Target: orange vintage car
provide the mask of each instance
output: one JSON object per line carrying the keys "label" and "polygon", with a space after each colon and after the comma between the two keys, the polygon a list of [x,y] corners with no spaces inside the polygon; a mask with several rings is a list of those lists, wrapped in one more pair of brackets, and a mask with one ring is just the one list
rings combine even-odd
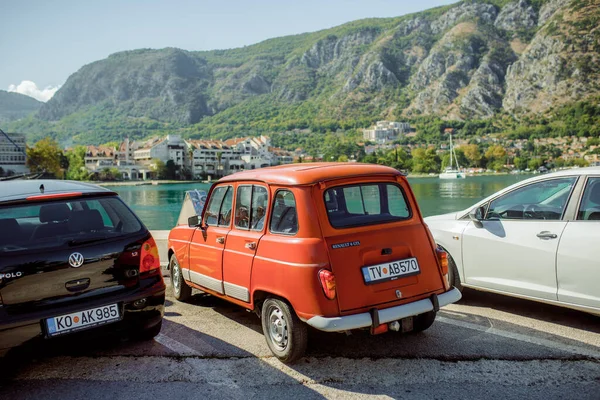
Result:
{"label": "orange vintage car", "polygon": [[171,230],[168,241],[169,268],[175,297],[182,302],[188,299],[195,288],[256,312],[262,320],[262,327],[269,348],[282,362],[293,362],[304,354],[307,344],[307,326],[329,332],[342,332],[367,328],[374,334],[392,331],[422,331],[431,326],[440,307],[458,301],[462,295],[449,284],[446,253],[437,247],[423,220],[411,189],[405,177],[395,169],[377,165],[353,163],[301,163],[240,172],[222,178],[211,188],[201,215],[184,215],[193,212],[194,207],[184,204],[178,225]]}

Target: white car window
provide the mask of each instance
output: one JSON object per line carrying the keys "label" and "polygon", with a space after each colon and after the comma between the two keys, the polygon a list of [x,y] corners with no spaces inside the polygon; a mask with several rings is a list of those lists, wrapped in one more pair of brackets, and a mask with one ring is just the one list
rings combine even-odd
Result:
{"label": "white car window", "polygon": [[578,214],[578,220],[600,220],[600,178],[590,178],[587,183],[580,206]]}
{"label": "white car window", "polygon": [[575,176],[566,178],[551,179],[530,184],[512,191],[496,199],[491,202],[485,219],[498,219],[507,220],[516,219],[520,220],[524,219],[543,220],[560,220],[564,211],[572,189],[576,180]]}

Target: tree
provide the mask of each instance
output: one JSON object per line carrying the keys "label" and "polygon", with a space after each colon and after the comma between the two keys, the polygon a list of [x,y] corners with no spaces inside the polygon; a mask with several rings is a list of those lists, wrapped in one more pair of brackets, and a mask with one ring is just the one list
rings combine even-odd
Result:
{"label": "tree", "polygon": [[524,170],[527,168],[529,159],[522,157],[515,157],[514,159],[514,163],[515,167],[519,170]]}
{"label": "tree", "polygon": [[85,180],[89,179],[89,173],[85,166],[85,156],[87,149],[83,146],[78,146],[65,154],[68,159],[68,167],[66,175],[67,179],[74,180]]}
{"label": "tree", "polygon": [[419,173],[439,172],[441,162],[435,151],[435,149],[431,148],[426,150],[423,148],[417,148],[412,151],[413,161],[413,171]]}
{"label": "tree", "polygon": [[158,179],[166,179],[167,172],[165,163],[161,160],[159,159],[155,159],[152,161],[151,168],[153,172],[155,172],[157,180]]}
{"label": "tree", "polygon": [[480,167],[482,158],[482,155],[478,145],[474,144],[469,144],[460,147],[459,149],[462,151],[468,161],[468,165],[471,167]]}
{"label": "tree", "polygon": [[498,145],[493,145],[488,148],[485,154],[485,156],[488,161],[487,167],[488,169],[499,170],[503,169],[506,159],[506,151],[502,146]]}
{"label": "tree", "polygon": [[537,158],[533,159],[532,159],[528,162],[528,166],[530,170],[536,170],[540,167],[541,167],[543,163],[541,159]]}
{"label": "tree", "polygon": [[64,166],[63,154],[58,144],[55,140],[48,138],[44,138],[36,143],[33,147],[27,148],[27,165],[32,172],[46,172],[57,177],[61,176],[61,159]]}

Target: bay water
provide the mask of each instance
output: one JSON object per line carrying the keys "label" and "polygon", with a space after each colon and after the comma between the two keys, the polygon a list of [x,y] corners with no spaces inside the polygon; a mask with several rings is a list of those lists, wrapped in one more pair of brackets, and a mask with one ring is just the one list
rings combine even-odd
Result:
{"label": "bay water", "polygon": [[[428,216],[463,210],[467,208],[484,198],[507,186],[527,178],[532,175],[489,175],[485,176],[470,176],[465,179],[453,180],[441,180],[437,177],[415,178],[408,179],[423,215]],[[152,230],[168,230],[175,226],[179,214],[186,190],[195,189],[208,191],[211,185],[202,183],[178,183],[174,184],[145,185],[133,186],[111,186],[142,220],[147,227]]]}

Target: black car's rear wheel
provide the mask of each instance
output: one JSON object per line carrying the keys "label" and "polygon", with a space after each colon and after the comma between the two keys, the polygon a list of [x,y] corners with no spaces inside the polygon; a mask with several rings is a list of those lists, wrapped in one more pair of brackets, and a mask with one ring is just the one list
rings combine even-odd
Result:
{"label": "black car's rear wheel", "polygon": [[182,274],[181,269],[175,255],[172,255],[169,262],[169,266],[171,279],[171,283],[173,288],[174,296],[177,300],[182,301],[187,301],[191,296],[192,289],[187,284],[184,279]]}
{"label": "black car's rear wheel", "polygon": [[263,332],[268,345],[273,354],[281,361],[285,363],[292,363],[296,361],[304,355],[307,345],[307,330],[306,326],[296,315],[292,308],[285,302],[281,300],[272,298],[268,298],[262,305],[261,315]]}

